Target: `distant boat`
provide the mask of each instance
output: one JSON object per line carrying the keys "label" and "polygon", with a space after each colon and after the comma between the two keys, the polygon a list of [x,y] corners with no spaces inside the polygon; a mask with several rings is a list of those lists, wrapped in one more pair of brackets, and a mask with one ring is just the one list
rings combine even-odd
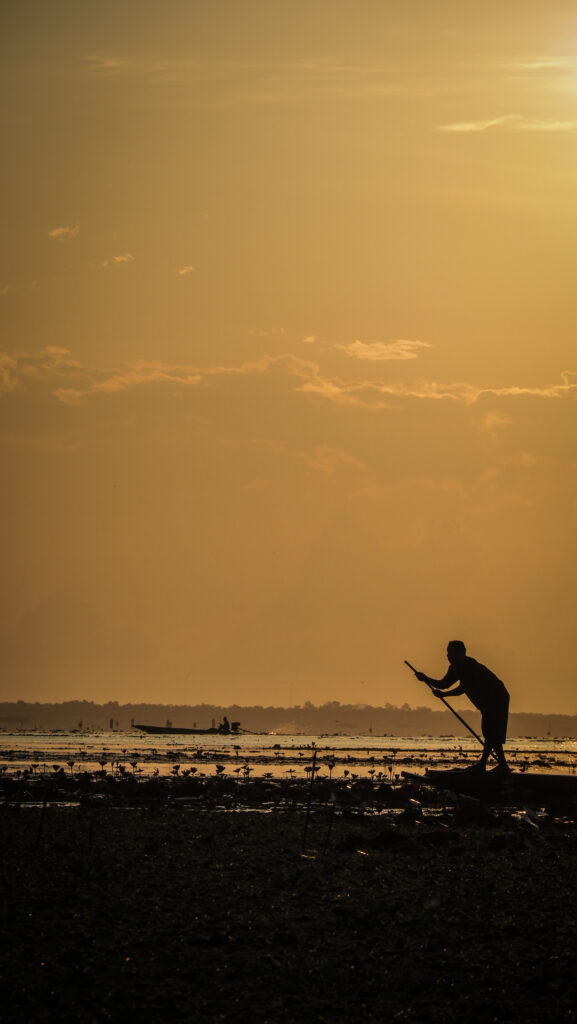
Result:
{"label": "distant boat", "polygon": [[230,723],[226,720],[217,727],[204,728],[196,728],[174,727],[170,725],[163,726],[143,724],[135,724],[134,728],[153,735],[239,735],[240,731],[240,722],[234,722]]}

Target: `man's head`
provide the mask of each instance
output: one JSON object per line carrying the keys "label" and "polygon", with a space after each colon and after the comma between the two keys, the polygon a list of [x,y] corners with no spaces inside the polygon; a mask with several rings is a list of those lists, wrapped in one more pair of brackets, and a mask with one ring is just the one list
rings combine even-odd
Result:
{"label": "man's head", "polygon": [[464,643],[459,640],[454,640],[449,642],[447,649],[447,657],[450,664],[459,664],[466,656],[466,648]]}

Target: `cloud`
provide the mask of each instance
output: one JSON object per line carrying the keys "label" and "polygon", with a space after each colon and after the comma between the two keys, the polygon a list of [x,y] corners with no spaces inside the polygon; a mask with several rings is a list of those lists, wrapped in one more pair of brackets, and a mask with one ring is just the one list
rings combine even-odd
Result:
{"label": "cloud", "polygon": [[197,83],[204,81],[209,82],[229,77],[252,66],[235,61],[218,60],[212,61],[159,57],[148,54],[131,55],[131,56],[108,54],[88,54],[83,59],[86,70],[101,77],[119,77],[132,78],[138,81],[145,80],[154,84]]}
{"label": "cloud", "polygon": [[177,383],[181,385],[200,384],[203,378],[201,374],[192,372],[184,374],[177,372],[172,372],[161,364],[151,364],[141,363],[123,372],[108,376],[103,380],[95,382],[92,389],[93,392],[112,393],[130,390],[136,387],[153,383]]}
{"label": "cloud", "polygon": [[489,436],[492,440],[496,440],[503,428],[510,426],[513,422],[512,418],[494,411],[490,411],[483,416],[479,421],[479,426],[482,432]]}
{"label": "cloud", "polygon": [[407,76],[406,70],[381,64],[362,64],[321,57],[314,57],[284,62],[176,59],[147,55],[134,56],[91,54],[83,58],[87,72],[102,79],[126,78],[139,86],[144,82],[159,89],[163,87],[180,87],[189,102],[197,106],[220,108],[235,106],[279,106],[316,100],[335,101],[351,100],[368,101],[397,96],[429,96],[436,87],[447,92],[447,83],[444,78],[437,81],[430,76]]}
{"label": "cloud", "polygon": [[357,340],[347,345],[337,345],[350,357],[358,359],[378,362],[385,361],[403,361],[417,358],[419,350],[433,347],[430,343],[414,340],[399,339],[390,343],[379,342],[367,343]]}
{"label": "cloud", "polygon": [[0,296],[4,296],[8,294],[13,290],[13,286],[11,283],[7,283],[7,284],[0,288]]}
{"label": "cloud", "polygon": [[534,119],[512,114],[484,120],[457,122],[437,126],[437,130],[449,133],[480,133],[493,129],[504,129],[514,131],[543,132],[572,131],[577,128],[577,121],[569,121]]}
{"label": "cloud", "polygon": [[177,270],[178,276],[186,276],[194,272],[197,268],[193,265],[185,265]]}
{"label": "cloud", "polygon": [[75,224],[70,226],[57,227],[48,232],[48,237],[54,239],[63,240],[78,237],[80,230],[79,224]]}
{"label": "cloud", "polygon": [[103,269],[109,266],[111,262],[118,265],[123,264],[134,263],[134,257],[132,253],[126,253],[112,257],[112,261],[106,259],[100,264]]}
{"label": "cloud", "polygon": [[519,120],[514,126],[516,130],[534,132],[557,132],[574,131],[577,127],[577,121],[556,121],[533,119],[524,118]]}
{"label": "cloud", "polygon": [[317,340],[315,335],[306,335],[308,336],[304,336],[301,340],[303,344],[311,345],[316,343],[316,339]]}
{"label": "cloud", "polygon": [[[302,462],[309,468],[327,477],[334,477],[341,468],[349,468],[358,473],[364,474],[368,472],[368,467],[362,462],[343,449],[338,449],[326,444],[320,444],[313,446],[310,450],[294,448],[282,443],[262,438],[251,439],[249,443],[260,448],[265,448],[278,455]],[[247,439],[235,437],[227,440],[226,444],[235,445],[245,444]],[[258,489],[262,489],[265,483],[261,480],[257,484]]]}
{"label": "cloud", "polygon": [[72,388],[58,388],[53,391],[54,397],[63,404],[74,406],[80,406],[84,404],[85,395],[81,390]]}
{"label": "cloud", "polygon": [[502,126],[510,120],[509,116],[471,122],[456,122],[438,126],[436,130],[447,132],[459,133],[478,132],[484,132],[490,128]]}
{"label": "cloud", "polygon": [[431,380],[420,380],[412,384],[383,382],[374,380],[349,382],[333,378],[324,378],[317,365],[314,372],[310,372],[298,387],[299,391],[321,397],[334,403],[354,406],[372,411],[390,407],[390,400],[406,400],[448,401],[472,407],[485,396],[493,396],[501,398],[514,398],[531,397],[539,399],[557,399],[570,396],[577,396],[577,372],[565,371],[560,375],[563,383],[536,387],[513,385],[497,388],[480,386],[466,382],[452,382],[442,383]]}
{"label": "cloud", "polygon": [[89,70],[106,72],[127,70],[134,66],[134,62],[126,58],[117,57],[109,55],[90,54],[83,59],[87,65]]}
{"label": "cloud", "polygon": [[[76,360],[67,349],[51,345],[35,355],[15,355],[0,352],[0,392],[15,391],[29,381],[44,382],[59,403],[70,406],[80,406],[103,395],[114,395],[147,387],[170,387],[174,394],[190,388],[209,389],[220,378],[276,376],[284,390],[323,399],[329,402],[374,411],[391,407],[391,402],[418,400],[432,402],[448,401],[467,406],[476,405],[483,397],[553,399],[577,396],[577,371],[563,371],[560,383],[530,387],[513,384],[501,387],[481,386],[464,381],[444,382],[422,379],[410,383],[379,380],[349,380],[323,373],[318,362],[287,353],[231,365],[199,366],[143,360],[117,365],[94,365]],[[366,347],[373,353],[367,356],[363,349],[353,348],[354,358],[380,361],[412,359],[421,346],[430,347],[426,342],[401,342]],[[492,429],[505,424],[494,420],[486,425]]]}
{"label": "cloud", "polygon": [[78,361],[73,359],[68,349],[57,346],[46,346],[36,357],[23,357],[19,363],[22,375],[28,378],[45,379],[54,374],[86,373],[86,371]]}
{"label": "cloud", "polygon": [[532,59],[513,61],[504,66],[509,69],[523,71],[535,71],[557,69],[564,69],[574,67],[574,62],[566,58],[556,57],[544,57],[536,57]]}
{"label": "cloud", "polygon": [[363,384],[349,385],[339,381],[324,379],[319,375],[315,375],[311,380],[306,381],[296,389],[303,393],[314,395],[335,403],[373,410],[384,409],[387,405],[372,386]]}
{"label": "cloud", "polygon": [[309,467],[331,477],[334,476],[338,468],[342,466],[348,466],[358,471],[365,472],[368,468],[348,453],[348,452],[325,445],[319,445],[311,452],[305,452],[302,456]]}
{"label": "cloud", "polygon": [[17,385],[17,360],[4,352],[0,352],[0,395],[14,389]]}
{"label": "cloud", "polygon": [[256,65],[245,68],[236,89],[230,92],[225,101],[231,105],[284,105],[315,100],[374,100],[422,91],[422,83],[409,82],[383,66],[358,65],[325,59],[291,61],[275,65]]}
{"label": "cloud", "polygon": [[287,330],[283,327],[274,328],[262,329],[252,332],[251,333],[255,334],[260,337],[268,337],[283,336],[287,334]]}

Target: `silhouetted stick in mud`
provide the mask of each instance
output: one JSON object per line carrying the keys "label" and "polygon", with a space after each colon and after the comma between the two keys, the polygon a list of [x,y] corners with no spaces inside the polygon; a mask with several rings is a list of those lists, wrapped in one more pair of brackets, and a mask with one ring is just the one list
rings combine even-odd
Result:
{"label": "silhouetted stick in mud", "polygon": [[306,843],[308,827],[309,822],[312,797],[312,793],[316,768],[316,761],[317,751],[314,749],[310,772],[310,781],[307,804],[304,827],[303,831],[302,850],[304,852],[306,848]]}

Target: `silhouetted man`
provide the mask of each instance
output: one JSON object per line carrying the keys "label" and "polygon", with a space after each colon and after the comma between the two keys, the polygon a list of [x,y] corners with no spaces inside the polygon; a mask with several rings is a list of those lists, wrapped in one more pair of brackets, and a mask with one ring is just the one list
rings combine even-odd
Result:
{"label": "silhouetted man", "polygon": [[[449,668],[443,679],[439,680],[432,679],[422,672],[417,672],[417,678],[433,687],[432,692],[438,697],[447,697],[465,694],[482,714],[481,726],[484,740],[483,752],[479,762],[468,770],[484,771],[489,757],[492,751],[496,754],[498,762],[497,771],[509,772],[503,749],[506,738],[509,703],[509,693],[500,679],[488,668],[467,655],[463,641],[451,641],[447,648]],[[453,684],[459,684],[454,690],[447,690]]]}

